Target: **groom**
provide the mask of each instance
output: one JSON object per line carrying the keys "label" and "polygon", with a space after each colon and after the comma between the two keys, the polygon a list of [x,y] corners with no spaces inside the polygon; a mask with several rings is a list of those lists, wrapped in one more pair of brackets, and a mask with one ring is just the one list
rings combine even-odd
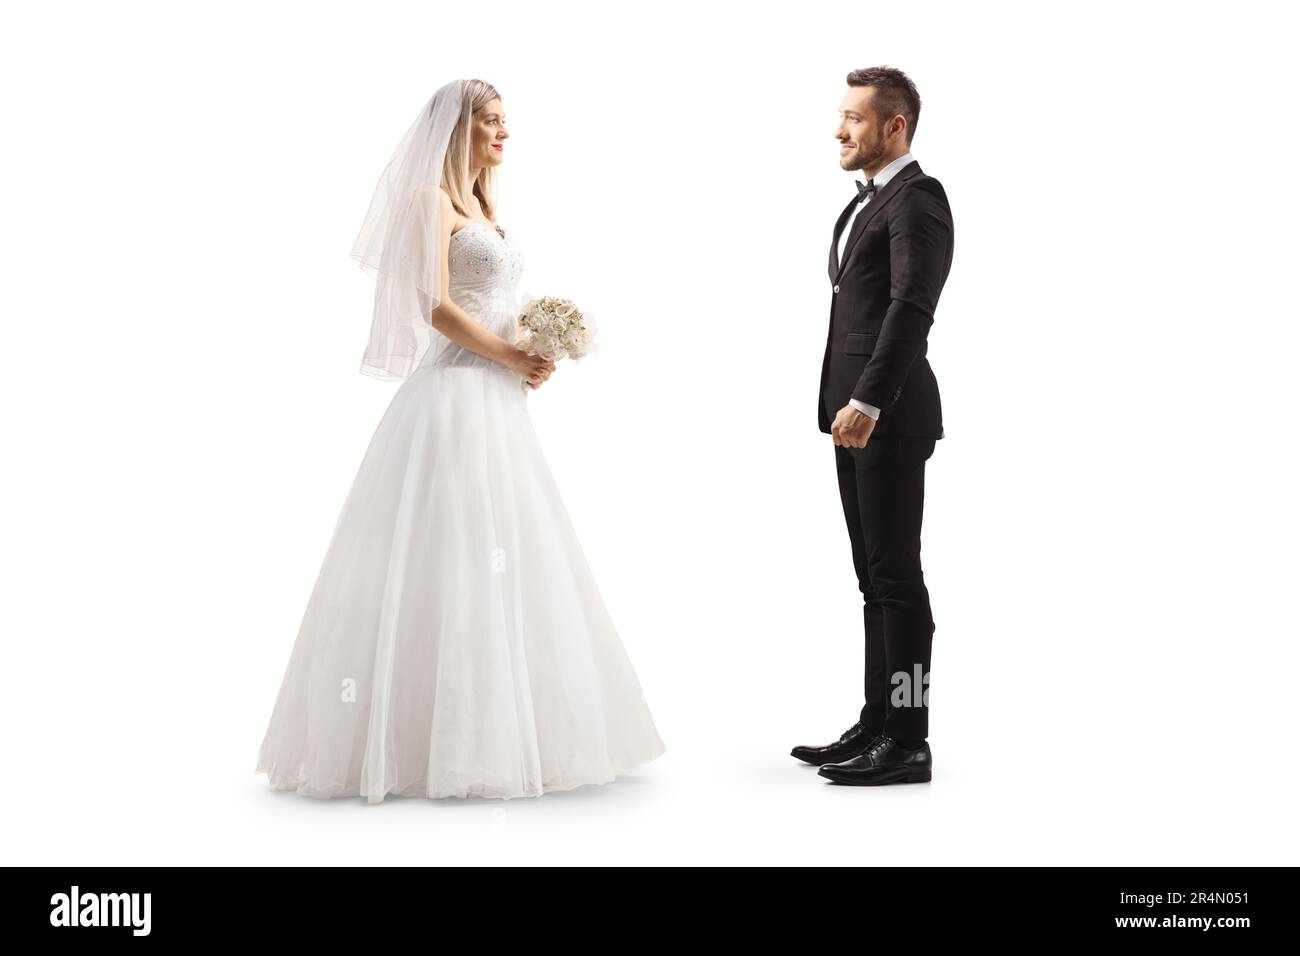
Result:
{"label": "groom", "polygon": [[945,192],[938,180],[925,174],[909,150],[921,107],[916,87],[901,70],[881,67],[850,72],[837,126],[841,169],[860,172],[855,195],[836,221],[828,260],[832,292],[828,334],[819,395],[819,428],[832,436],[839,487],[858,584],[864,598],[865,700],[857,722],[833,744],[795,747],[791,755],[820,767],[819,774],[839,783],[865,785],[930,781],[932,762],[927,738],[930,658],[934,625],[919,554],[925,466],[943,432],[938,385],[926,357],[927,337],[952,259],[954,228]]}

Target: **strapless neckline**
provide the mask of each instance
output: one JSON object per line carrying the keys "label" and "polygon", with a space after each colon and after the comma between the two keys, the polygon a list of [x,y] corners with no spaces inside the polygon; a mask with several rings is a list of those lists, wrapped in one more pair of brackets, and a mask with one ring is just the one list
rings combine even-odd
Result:
{"label": "strapless neckline", "polygon": [[450,235],[453,238],[458,235],[470,226],[479,226],[486,229],[498,238],[504,240],[506,237],[497,232],[496,228],[488,224],[475,221],[472,221],[465,224]]}

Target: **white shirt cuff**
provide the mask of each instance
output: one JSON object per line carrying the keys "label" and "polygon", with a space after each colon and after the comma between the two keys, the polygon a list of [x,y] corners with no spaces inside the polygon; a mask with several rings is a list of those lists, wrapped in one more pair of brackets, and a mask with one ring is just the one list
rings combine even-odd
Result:
{"label": "white shirt cuff", "polygon": [[861,402],[855,399],[850,399],[849,404],[856,409],[874,420],[878,420],[880,413],[880,409],[875,406]]}

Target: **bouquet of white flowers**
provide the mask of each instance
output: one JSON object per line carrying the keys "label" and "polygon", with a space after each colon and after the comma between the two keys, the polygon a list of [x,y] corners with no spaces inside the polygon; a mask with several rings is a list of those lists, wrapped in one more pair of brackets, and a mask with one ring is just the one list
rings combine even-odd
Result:
{"label": "bouquet of white flowers", "polygon": [[519,331],[518,345],[529,353],[554,361],[564,358],[579,359],[594,350],[594,326],[591,316],[583,313],[570,299],[548,296],[527,299],[518,317]]}

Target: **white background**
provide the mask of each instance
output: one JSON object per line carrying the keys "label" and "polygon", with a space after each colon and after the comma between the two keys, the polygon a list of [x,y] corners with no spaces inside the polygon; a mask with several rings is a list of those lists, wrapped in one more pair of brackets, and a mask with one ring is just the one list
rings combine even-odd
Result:
{"label": "white background", "polygon": [[[3,597],[5,777],[0,806],[7,862],[52,864],[281,863],[805,863],[1296,864],[1296,692],[1294,378],[1300,346],[1293,286],[1297,167],[1288,36],[1274,4],[860,4],[514,4],[45,4],[8,8],[0,46],[7,145],[3,154]],[[608,786],[515,801],[317,801],[272,789],[251,769],[320,559],[366,443],[395,388],[357,374],[374,286],[347,256],[383,162],[430,92],[456,75],[487,78],[502,91],[509,131],[499,214],[527,255],[524,290],[573,295],[599,318],[602,351],[529,397],[533,417],[599,583],[643,684],[669,753]],[[946,187],[956,223],[955,259],[930,338],[948,432],[928,466],[924,564],[935,610],[930,786],[833,787],[787,755],[792,744],[829,742],[854,721],[861,699],[860,611],[829,445],[813,417],[830,294],[824,268],[834,219],[854,191],[832,136],[848,70],[881,63],[906,69],[924,99],[912,152]]]}

